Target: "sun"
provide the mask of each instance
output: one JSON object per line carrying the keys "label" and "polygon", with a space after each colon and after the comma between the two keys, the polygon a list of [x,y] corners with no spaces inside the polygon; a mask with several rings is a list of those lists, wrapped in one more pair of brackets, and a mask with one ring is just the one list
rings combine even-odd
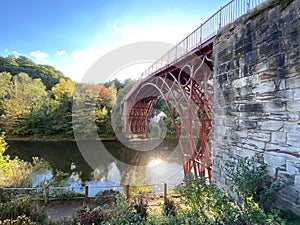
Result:
{"label": "sun", "polygon": [[163,160],[159,158],[153,158],[149,161],[148,166],[150,166],[151,167],[159,164],[163,162]]}

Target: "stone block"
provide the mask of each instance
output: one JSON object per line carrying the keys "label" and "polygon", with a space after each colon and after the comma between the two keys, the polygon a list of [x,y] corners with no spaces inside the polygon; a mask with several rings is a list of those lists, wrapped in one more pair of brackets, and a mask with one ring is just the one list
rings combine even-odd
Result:
{"label": "stone block", "polygon": [[267,62],[262,62],[256,65],[256,72],[259,73],[267,71],[269,68],[269,63]]}
{"label": "stone block", "polygon": [[293,146],[299,146],[299,152],[300,150],[300,133],[296,133],[292,132],[291,133],[287,133],[287,144]]}
{"label": "stone block", "polygon": [[279,144],[267,143],[266,144],[266,151],[271,152],[276,152],[277,154],[282,153],[286,154],[290,156],[300,157],[299,148],[298,146],[292,146],[285,144],[277,143]]}
{"label": "stone block", "polygon": [[237,133],[236,134],[238,138],[247,138],[248,135],[248,131],[246,130],[240,130],[235,132]]}
{"label": "stone block", "polygon": [[299,118],[299,114],[295,113],[288,113],[288,120],[291,121],[298,121],[300,117]]}
{"label": "stone block", "polygon": [[300,160],[295,161],[293,160],[286,160],[286,171],[292,175],[293,175],[300,172]]}
{"label": "stone block", "polygon": [[262,133],[262,132],[258,130],[259,131],[248,131],[248,137],[249,139],[261,141],[268,142],[271,140],[271,134],[270,132],[266,132]]}
{"label": "stone block", "polygon": [[275,88],[275,84],[274,81],[270,81],[266,82],[262,82],[257,85],[254,89],[254,93],[260,93],[258,94],[269,92],[274,92]]}
{"label": "stone block", "polygon": [[272,168],[276,169],[278,168],[285,169],[286,165],[286,159],[280,155],[279,154],[271,153],[268,152],[264,154],[264,159],[265,163],[269,165]]}
{"label": "stone block", "polygon": [[300,100],[300,88],[298,88],[294,90],[294,100]]}
{"label": "stone block", "polygon": [[283,121],[268,120],[270,121],[259,122],[258,125],[259,126],[261,130],[274,131],[278,131],[282,128],[284,124]]}
{"label": "stone block", "polygon": [[276,92],[276,96],[279,100],[280,98],[280,101],[289,101],[293,100],[293,91],[291,90],[280,90],[282,91],[278,91]]}
{"label": "stone block", "polygon": [[277,144],[275,143],[281,143],[286,144],[287,136],[288,135],[284,132],[272,132],[271,135],[271,143]]}
{"label": "stone block", "polygon": [[275,179],[277,178],[277,168],[272,167],[268,166],[267,168],[267,172],[269,176]]}
{"label": "stone block", "polygon": [[300,88],[300,76],[296,76],[298,77],[293,77],[286,79],[286,88],[289,89]]}
{"label": "stone block", "polygon": [[273,100],[275,101],[268,101],[264,103],[264,111],[267,112],[271,113],[272,112],[281,112],[286,111],[286,103],[282,101],[277,101]]}
{"label": "stone block", "polygon": [[289,119],[289,117],[286,112],[265,112],[263,118],[266,120],[275,120],[284,121]]}
{"label": "stone block", "polygon": [[300,189],[300,173],[297,173],[295,176],[295,183],[294,181],[295,185],[299,186],[299,191]]}
{"label": "stone block", "polygon": [[287,110],[290,112],[300,112],[300,100],[296,100],[298,101],[291,101],[287,102]]}
{"label": "stone block", "polygon": [[300,124],[295,122],[284,122],[284,130],[285,132],[300,133]]}
{"label": "stone block", "polygon": [[247,139],[243,139],[242,141],[241,139],[242,145],[242,147],[256,151],[261,151],[265,149],[265,142],[256,140]]}

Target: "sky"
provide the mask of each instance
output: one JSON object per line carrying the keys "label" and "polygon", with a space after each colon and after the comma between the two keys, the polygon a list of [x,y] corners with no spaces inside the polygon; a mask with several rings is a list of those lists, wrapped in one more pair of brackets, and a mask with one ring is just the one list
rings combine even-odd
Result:
{"label": "sky", "polygon": [[[182,40],[221,7],[225,5],[230,0],[191,0],[187,1],[177,0],[153,0],[149,1],[137,0],[112,0],[108,1],[96,0],[12,0],[0,2],[0,27],[1,31],[0,40],[0,56],[16,55],[23,55],[31,59],[36,63],[51,65],[62,72],[73,80],[79,82],[89,67],[98,59],[105,54],[126,44],[143,41],[161,41],[175,44]],[[141,73],[146,67],[138,66],[138,68],[125,71],[122,78],[128,78],[128,73]]]}

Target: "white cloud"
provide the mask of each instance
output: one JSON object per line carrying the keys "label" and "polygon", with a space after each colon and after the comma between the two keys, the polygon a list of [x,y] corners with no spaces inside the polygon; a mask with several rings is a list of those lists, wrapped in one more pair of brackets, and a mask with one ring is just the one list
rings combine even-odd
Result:
{"label": "white cloud", "polygon": [[68,61],[69,62],[63,65],[64,68],[62,70],[65,75],[70,77],[73,80],[78,82],[81,81],[84,75],[91,65],[103,55],[104,53],[101,49],[94,47],[88,47],[90,48],[74,51],[71,53]]}
{"label": "white cloud", "polygon": [[64,50],[57,50],[56,53],[57,56],[63,56],[68,57],[68,55],[66,51]]}
{"label": "white cloud", "polygon": [[39,50],[38,51],[32,52],[30,52],[30,56],[34,57],[38,60],[36,61],[45,61],[45,60],[49,55],[49,54],[42,52]]}
{"label": "white cloud", "polygon": [[15,50],[14,50],[10,53],[13,55],[17,57],[23,54],[21,54],[21,53]]}
{"label": "white cloud", "polygon": [[7,47],[4,51],[5,52],[7,53],[8,51]]}

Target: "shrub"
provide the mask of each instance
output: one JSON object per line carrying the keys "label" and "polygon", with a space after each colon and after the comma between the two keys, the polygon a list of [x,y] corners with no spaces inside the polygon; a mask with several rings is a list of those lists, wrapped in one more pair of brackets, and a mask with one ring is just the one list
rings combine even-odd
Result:
{"label": "shrub", "polygon": [[280,178],[276,179],[272,179],[268,174],[267,169],[267,164],[258,164],[258,155],[253,156],[255,157],[249,158],[238,158],[235,162],[231,162],[227,163],[224,169],[230,179],[231,183],[232,190],[238,195],[239,200],[244,200],[251,197],[256,202],[257,202],[266,209],[268,208],[267,203],[272,200],[275,195],[281,190],[288,185],[287,181]]}
{"label": "shrub", "polygon": [[106,223],[109,224],[116,224],[129,225],[134,224],[138,225],[141,224],[145,224],[145,218],[138,214],[133,211],[133,208],[131,203],[127,201],[123,195],[117,195],[116,198],[117,198],[115,206],[116,206],[116,210],[113,211],[110,215],[110,220]]}
{"label": "shrub", "polygon": [[11,202],[1,203],[0,206],[0,220],[9,219],[16,219],[20,216],[24,216],[29,218],[33,221],[42,221],[46,220],[46,215],[43,209],[37,204],[39,203],[32,202],[29,198],[25,197],[21,197],[23,198],[18,198]]}
{"label": "shrub", "polygon": [[176,205],[174,201],[168,198],[167,198],[164,203],[163,209],[164,211],[164,215],[168,216],[170,215],[175,216],[176,212]]}
{"label": "shrub", "polygon": [[19,216],[15,219],[7,219],[3,221],[0,221],[0,225],[37,225],[37,223],[33,222],[29,217],[23,216]]}
{"label": "shrub", "polygon": [[87,206],[83,206],[83,208],[79,209],[75,218],[73,221],[73,223],[74,225],[81,224],[86,225],[90,224],[99,225],[108,220],[109,216],[108,217],[108,213],[104,212],[101,208],[98,207],[92,210],[88,207]]}
{"label": "shrub", "polygon": [[7,144],[5,141],[4,137],[4,133],[3,132],[0,136],[0,187],[10,187],[12,186],[17,187],[24,186],[28,186],[30,182],[30,175],[32,167],[30,164],[21,160],[16,157],[15,159],[10,159],[10,155],[3,155],[7,148]]}
{"label": "shrub", "polygon": [[177,189],[181,197],[183,207],[182,207],[177,210],[178,220],[183,224],[254,224],[264,222],[265,218],[265,215],[262,209],[250,198],[243,201],[238,204],[227,194],[213,183],[209,183],[205,178],[194,177],[192,174],[188,174],[181,185]]}

